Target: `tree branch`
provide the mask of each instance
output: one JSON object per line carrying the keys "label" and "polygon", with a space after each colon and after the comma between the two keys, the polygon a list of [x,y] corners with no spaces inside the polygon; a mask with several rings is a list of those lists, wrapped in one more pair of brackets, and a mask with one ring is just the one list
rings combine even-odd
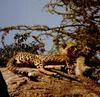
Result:
{"label": "tree branch", "polygon": [[55,30],[68,27],[76,27],[80,26],[85,27],[85,25],[78,24],[76,25],[67,25],[59,27],[53,27],[49,28],[48,26],[44,25],[39,25],[31,26],[25,25],[11,26],[6,27],[2,28],[0,28],[0,32],[4,31],[2,32],[8,32],[12,30],[23,30],[27,31],[25,30],[38,31],[44,31]]}

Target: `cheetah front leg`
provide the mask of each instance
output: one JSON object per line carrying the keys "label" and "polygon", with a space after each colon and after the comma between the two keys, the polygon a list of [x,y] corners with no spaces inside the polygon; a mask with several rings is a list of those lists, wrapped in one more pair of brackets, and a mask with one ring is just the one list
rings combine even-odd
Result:
{"label": "cheetah front leg", "polygon": [[42,73],[46,74],[47,75],[56,77],[57,75],[57,73],[49,71],[45,69],[44,65],[40,64],[38,66],[37,64],[37,69]]}
{"label": "cheetah front leg", "polygon": [[64,69],[65,65],[47,65],[43,67],[46,69],[53,69],[62,70],[63,67]]}
{"label": "cheetah front leg", "polygon": [[52,76],[56,77],[57,75],[57,73],[53,72],[51,72],[43,68],[39,68],[39,71],[50,76]]}
{"label": "cheetah front leg", "polygon": [[[45,69],[51,69],[60,70],[65,66],[63,65],[45,65],[47,66],[42,67],[44,66],[37,67],[39,72],[41,72],[47,75],[57,77],[59,76],[58,73],[56,73],[52,71],[52,72]],[[29,72],[28,75],[29,77],[33,76],[33,77],[37,75],[37,74],[33,72]]]}

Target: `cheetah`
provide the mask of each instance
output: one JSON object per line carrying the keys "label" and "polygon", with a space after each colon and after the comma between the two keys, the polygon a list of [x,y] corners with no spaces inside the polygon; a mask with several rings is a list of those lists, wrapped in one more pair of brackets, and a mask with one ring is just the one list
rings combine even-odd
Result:
{"label": "cheetah", "polygon": [[[39,71],[51,76],[56,76],[57,74],[57,73],[46,70],[45,67],[45,66],[49,65],[48,66],[53,64],[54,65],[56,64],[60,66],[61,65],[66,65],[69,59],[68,58],[66,55],[67,54],[57,54],[43,55],[38,55],[27,52],[18,52],[8,61],[7,65],[7,69],[11,71],[16,74],[20,74],[22,73],[23,75],[22,70],[21,72],[18,68],[17,70],[17,67],[28,67],[32,68],[36,67]],[[29,72],[28,76],[32,75],[30,73]],[[53,66],[54,68],[56,67],[54,66]]]}

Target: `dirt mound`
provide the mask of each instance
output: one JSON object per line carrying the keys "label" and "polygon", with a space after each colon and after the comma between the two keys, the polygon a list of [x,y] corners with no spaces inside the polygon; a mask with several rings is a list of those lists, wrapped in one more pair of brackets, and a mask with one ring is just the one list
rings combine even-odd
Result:
{"label": "dirt mound", "polygon": [[40,74],[40,76],[34,80],[35,79],[31,80],[26,77],[20,76],[19,76],[7,70],[5,69],[7,68],[0,68],[1,71],[6,82],[8,86],[8,89],[10,97],[99,97],[100,95],[100,86],[96,84],[92,81],[88,79],[86,79],[82,80],[82,84],[81,82],[79,82],[65,78],[63,79],[55,78],[42,74]]}

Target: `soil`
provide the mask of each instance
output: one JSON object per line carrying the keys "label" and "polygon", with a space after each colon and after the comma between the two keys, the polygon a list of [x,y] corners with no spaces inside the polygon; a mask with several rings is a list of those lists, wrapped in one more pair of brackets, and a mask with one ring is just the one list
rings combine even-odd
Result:
{"label": "soil", "polygon": [[31,80],[29,78],[22,76],[17,75],[13,73],[10,71],[9,71],[5,68],[0,68],[0,69],[7,84],[8,88],[8,90],[10,97],[100,97],[100,85],[98,84],[97,84],[88,78],[83,78],[80,82],[66,78],[56,78],[48,76],[44,74],[40,73],[40,76]]}

